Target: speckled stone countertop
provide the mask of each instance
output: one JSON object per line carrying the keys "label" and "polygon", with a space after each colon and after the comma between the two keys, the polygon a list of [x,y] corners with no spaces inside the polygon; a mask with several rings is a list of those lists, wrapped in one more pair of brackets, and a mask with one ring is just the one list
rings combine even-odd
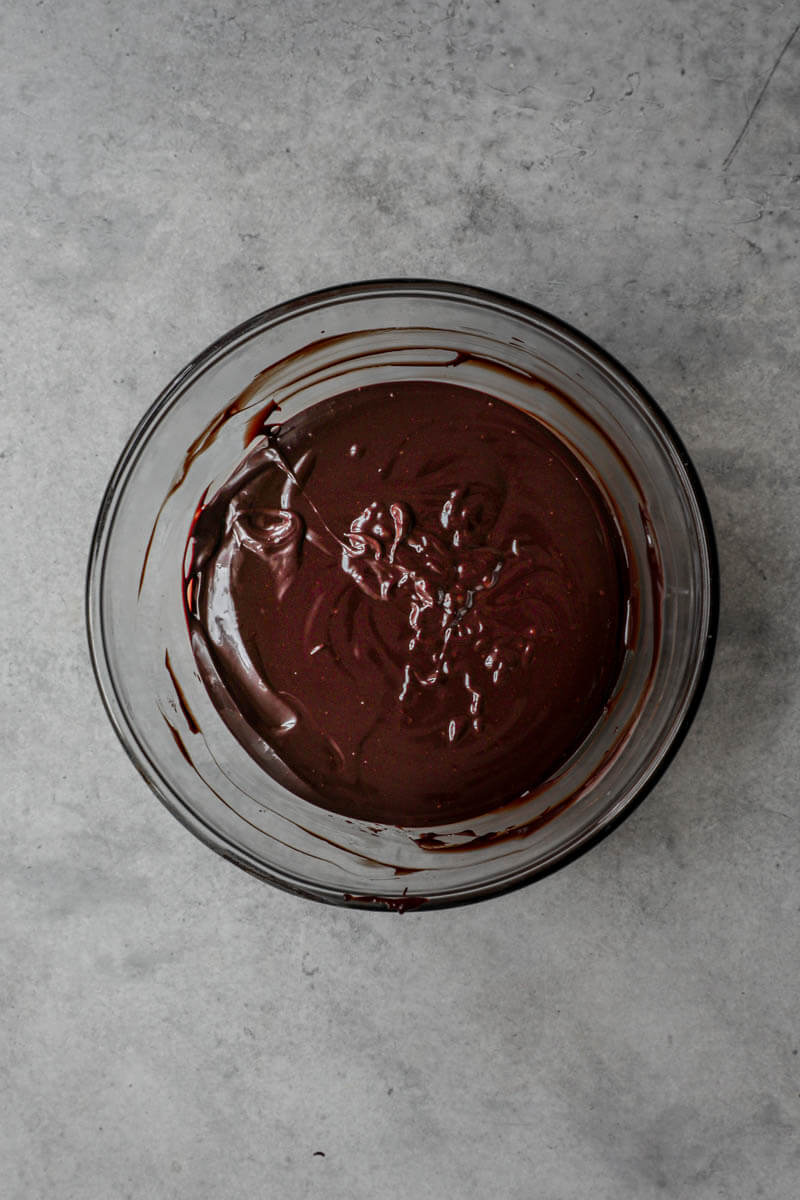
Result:
{"label": "speckled stone countertop", "polygon": [[[800,1172],[798,787],[800,779],[800,321],[799,10],[787,4],[435,0],[413,6],[365,0],[304,0],[291,4],[45,0],[6,4],[2,18],[2,439],[2,871],[0,875],[0,1178],[8,1200],[259,1197],[348,1200],[405,1195],[425,1200],[796,1200]],[[717,526],[724,592],[719,647],[705,702],[682,752],[654,793],[613,836],[562,872],[510,896],[465,909],[401,917],[322,908],[271,890],[207,851],[157,803],[118,745],[93,684],[83,625],[83,575],[94,517],[114,461],[143,410],[183,363],[229,327],[276,302],[334,282],[398,274],[457,279],[518,295],[578,325],[637,373],[676,424],[701,472]]]}

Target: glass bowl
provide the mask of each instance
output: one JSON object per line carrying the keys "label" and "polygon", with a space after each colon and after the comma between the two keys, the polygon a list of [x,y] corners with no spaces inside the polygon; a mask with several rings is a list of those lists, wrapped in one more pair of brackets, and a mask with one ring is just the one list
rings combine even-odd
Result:
{"label": "glass bowl", "polygon": [[[161,800],[197,836],[230,861],[279,887],[320,901],[401,911],[477,900],[539,878],[585,850],[615,826],[652,786],[675,752],[697,708],[711,662],[718,610],[718,575],[710,515],[695,470],[668,420],[629,373],[583,335],[534,307],[494,293],[453,283],[394,280],[354,284],[318,292],[268,310],[222,337],[185,368],[162,393],[134,431],[111,477],[94,531],[87,577],[87,620],[91,656],[104,704],[130,758]],[[232,735],[209,698],[195,668],[184,612],[182,586],[187,539],[198,505],[229,476],[243,456],[249,426],[270,401],[279,401],[282,419],[350,387],[400,379],[445,380],[489,391],[535,414],[568,443],[600,485],[621,526],[630,562],[634,602],[625,661],[614,692],[593,730],[568,761],[528,797],[470,822],[422,829],[359,823],[302,800],[265,774]]]}

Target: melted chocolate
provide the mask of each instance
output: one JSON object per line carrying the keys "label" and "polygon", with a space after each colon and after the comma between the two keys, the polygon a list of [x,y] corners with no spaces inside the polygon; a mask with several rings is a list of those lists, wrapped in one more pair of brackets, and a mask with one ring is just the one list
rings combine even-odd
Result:
{"label": "melted chocolate", "polygon": [[473,389],[441,383],[402,382],[359,388],[322,402],[280,425],[255,421],[247,433],[254,445],[229,481],[198,509],[191,536],[191,562],[186,579],[186,604],[195,659],[217,710],[250,754],[271,774],[313,802],[353,818],[416,827],[472,818],[525,796],[562,765],[598,721],[621,669],[629,580],[621,536],[600,491],[572,451],[541,422],[503,401]]}

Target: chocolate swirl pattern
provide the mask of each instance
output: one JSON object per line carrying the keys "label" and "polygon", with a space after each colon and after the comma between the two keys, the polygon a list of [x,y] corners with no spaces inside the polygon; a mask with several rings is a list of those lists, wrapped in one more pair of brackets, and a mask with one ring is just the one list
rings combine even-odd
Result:
{"label": "chocolate swirl pattern", "polygon": [[221,715],[261,766],[316,803],[355,818],[416,827],[468,819],[524,796],[561,765],[591,729],[609,698],[621,666],[629,584],[622,539],[599,490],[571,450],[539,421],[496,397],[443,383],[405,382],[354,390],[314,406],[283,424],[268,425],[229,481],[201,508],[191,533],[186,610],[199,671]]}

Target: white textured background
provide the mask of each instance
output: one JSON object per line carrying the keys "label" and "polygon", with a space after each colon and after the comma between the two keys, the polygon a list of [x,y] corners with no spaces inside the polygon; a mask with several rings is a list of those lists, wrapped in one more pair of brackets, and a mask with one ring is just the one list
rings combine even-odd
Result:
{"label": "white textured background", "polygon": [[[7,0],[0,14],[0,365],[0,480],[3,526],[0,604],[2,859],[0,882],[0,1192],[11,1200],[114,1200],[118,1197],[479,1200],[795,1200],[800,1184],[798,785],[800,780],[800,397],[800,143],[800,10],[792,3],[516,0],[231,2]],[[324,909],[270,890],[209,853],[163,810],[129,764],[105,717],[90,673],[82,617],[83,573],[94,516],[113,464],[135,422],[167,380],[212,338],[261,309],[316,286],[392,274],[453,278],[514,293],[576,323],[635,371],[678,426],[703,475],[719,532],[724,601],[717,661],[702,710],[680,756],[648,801],[607,841],[554,878],[475,908],[399,917]]]}

